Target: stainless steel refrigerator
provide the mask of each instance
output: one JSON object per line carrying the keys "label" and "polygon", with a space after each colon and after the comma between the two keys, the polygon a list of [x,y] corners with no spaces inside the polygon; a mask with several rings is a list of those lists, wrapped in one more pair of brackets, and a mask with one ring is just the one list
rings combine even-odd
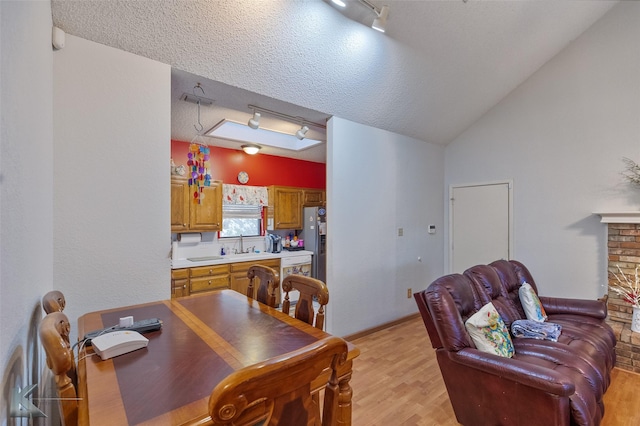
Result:
{"label": "stainless steel refrigerator", "polygon": [[303,209],[304,225],[302,236],[304,243],[304,249],[313,252],[312,263],[312,277],[316,278],[326,283],[326,236],[327,232],[326,223],[326,207],[306,207]]}

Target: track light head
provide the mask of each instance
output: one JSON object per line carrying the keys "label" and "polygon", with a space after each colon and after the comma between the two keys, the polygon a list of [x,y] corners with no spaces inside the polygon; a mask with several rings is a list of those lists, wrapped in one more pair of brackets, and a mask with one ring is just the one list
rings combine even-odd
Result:
{"label": "track light head", "polygon": [[386,28],[386,24],[389,11],[389,6],[385,5],[381,9],[379,13],[374,10],[378,16],[373,20],[372,28],[376,30],[384,33]]}
{"label": "track light head", "polygon": [[258,129],[259,127],[259,123],[261,115],[259,112],[255,112],[255,110],[253,116],[248,122],[248,126],[253,129]]}
{"label": "track light head", "polygon": [[296,132],[295,136],[300,140],[303,140],[305,137],[309,129],[309,127],[305,125],[304,125]]}

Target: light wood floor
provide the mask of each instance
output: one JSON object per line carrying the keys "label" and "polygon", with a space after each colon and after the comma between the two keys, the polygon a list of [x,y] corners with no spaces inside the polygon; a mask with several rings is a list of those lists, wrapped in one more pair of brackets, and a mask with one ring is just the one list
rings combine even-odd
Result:
{"label": "light wood floor", "polygon": [[[389,426],[432,425],[436,426],[457,425],[427,332],[420,317],[352,341],[361,351],[360,356],[354,360],[354,371],[351,383],[353,390],[353,426]],[[640,425],[640,375],[614,368],[612,383],[604,397],[605,413],[601,426],[630,426]]]}

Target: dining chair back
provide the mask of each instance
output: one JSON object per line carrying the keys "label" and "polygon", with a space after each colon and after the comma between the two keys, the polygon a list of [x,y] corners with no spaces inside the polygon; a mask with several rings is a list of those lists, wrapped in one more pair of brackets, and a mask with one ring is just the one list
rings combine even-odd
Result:
{"label": "dining chair back", "polygon": [[39,329],[40,340],[45,350],[47,366],[51,369],[56,384],[59,400],[60,412],[64,426],[74,426],[78,424],[78,403],[76,390],[77,382],[74,355],[69,343],[70,324],[66,315],[61,312],[51,312],[41,321]]}
{"label": "dining chair back", "polygon": [[[296,289],[299,293],[299,297],[295,306],[294,317],[313,326],[315,317],[315,327],[322,330],[324,326],[325,307],[329,300],[329,292],[325,283],[317,279],[297,274],[286,276],[282,283],[282,288],[285,295],[282,309],[285,314],[290,314],[290,305],[289,292]],[[318,311],[316,315],[313,303],[314,299],[319,305]]]}
{"label": "dining chair back", "polygon": [[[337,417],[339,389],[337,368],[346,361],[348,350],[346,340],[333,336],[329,336],[305,347],[238,370],[232,373],[216,386],[209,399],[209,412],[212,425],[229,425],[240,426],[259,425],[270,426],[281,425],[312,426],[316,425],[333,426],[337,424]],[[322,413],[320,416],[320,407],[311,394],[318,389],[312,389],[311,383],[327,371],[329,372],[324,394]]]}
{"label": "dining chair back", "polygon": [[259,284],[257,287],[255,299],[271,307],[276,307],[276,291],[280,285],[278,274],[275,270],[269,267],[257,264],[250,267],[247,273],[247,277],[249,278],[249,284],[247,290],[247,296],[253,298],[254,298],[255,279],[258,278]]}

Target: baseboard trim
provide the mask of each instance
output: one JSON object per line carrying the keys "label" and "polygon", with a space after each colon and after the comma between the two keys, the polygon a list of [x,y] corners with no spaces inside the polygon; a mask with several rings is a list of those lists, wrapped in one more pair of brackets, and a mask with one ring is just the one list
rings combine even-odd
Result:
{"label": "baseboard trim", "polygon": [[375,327],[368,329],[349,335],[343,337],[343,339],[351,342],[352,341],[357,339],[385,329],[414,319],[420,316],[419,312],[395,320],[390,322],[385,323]]}

